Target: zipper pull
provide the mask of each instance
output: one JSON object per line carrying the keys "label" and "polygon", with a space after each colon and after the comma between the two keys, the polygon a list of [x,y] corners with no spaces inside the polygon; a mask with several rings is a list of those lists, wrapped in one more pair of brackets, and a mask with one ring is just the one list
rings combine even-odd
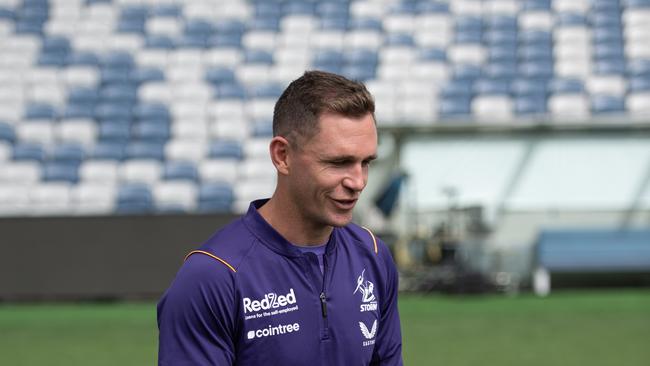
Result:
{"label": "zipper pull", "polygon": [[327,316],[327,309],[326,300],[326,296],[324,292],[321,292],[320,295],[321,307],[322,311],[322,315],[325,319]]}

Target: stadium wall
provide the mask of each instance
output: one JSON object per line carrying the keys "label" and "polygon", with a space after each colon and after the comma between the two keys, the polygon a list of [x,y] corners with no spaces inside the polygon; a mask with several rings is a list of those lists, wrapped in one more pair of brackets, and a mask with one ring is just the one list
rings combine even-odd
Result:
{"label": "stadium wall", "polygon": [[167,287],[181,264],[186,253],[197,247],[215,231],[237,217],[229,214],[219,215],[205,215],[110,216],[100,217],[52,217],[0,218],[0,300],[7,301],[157,299]]}

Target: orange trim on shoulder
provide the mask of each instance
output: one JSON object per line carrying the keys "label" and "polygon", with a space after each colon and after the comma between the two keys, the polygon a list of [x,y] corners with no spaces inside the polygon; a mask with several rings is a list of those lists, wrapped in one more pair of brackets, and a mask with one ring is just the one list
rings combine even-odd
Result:
{"label": "orange trim on shoulder", "polygon": [[373,233],[367,228],[362,226],[362,228],[366,230],[370,235],[372,238],[374,246],[374,250],[375,254],[378,254],[378,250],[377,243],[376,239]]}
{"label": "orange trim on shoulder", "polygon": [[195,250],[193,251],[192,251],[186,255],[184,261],[185,261],[193,254],[203,254],[208,256],[220,262],[225,265],[231,270],[235,273],[237,272],[236,269],[227,262],[221,258],[218,257],[208,252],[200,250]]}

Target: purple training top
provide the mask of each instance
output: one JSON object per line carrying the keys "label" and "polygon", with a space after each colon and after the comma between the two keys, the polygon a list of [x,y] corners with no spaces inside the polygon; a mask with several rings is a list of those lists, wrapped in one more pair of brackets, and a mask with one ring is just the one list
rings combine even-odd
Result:
{"label": "purple training top", "polygon": [[334,365],[402,365],[400,324],[397,306],[397,272],[387,247],[369,231],[353,224],[334,229],[325,249],[322,275],[316,255],[303,252],[287,241],[262,218],[256,210],[266,201],[254,201],[247,214],[217,232],[197,251],[190,253],[175,279],[158,304],[159,348],[159,365]]}

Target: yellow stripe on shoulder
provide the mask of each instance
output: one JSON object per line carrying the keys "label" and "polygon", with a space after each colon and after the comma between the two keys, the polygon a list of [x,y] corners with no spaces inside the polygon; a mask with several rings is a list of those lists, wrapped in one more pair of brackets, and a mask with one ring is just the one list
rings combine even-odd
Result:
{"label": "yellow stripe on shoulder", "polygon": [[374,234],[367,228],[362,226],[362,228],[366,230],[370,235],[373,241],[374,249],[375,254],[378,254],[378,248],[376,239]]}
{"label": "yellow stripe on shoulder", "polygon": [[186,261],[191,255],[196,254],[203,254],[208,256],[220,262],[226,266],[235,273],[237,272],[235,268],[227,262],[221,258],[210,253],[205,251],[199,250],[194,250],[189,253],[185,256],[184,261]]}

